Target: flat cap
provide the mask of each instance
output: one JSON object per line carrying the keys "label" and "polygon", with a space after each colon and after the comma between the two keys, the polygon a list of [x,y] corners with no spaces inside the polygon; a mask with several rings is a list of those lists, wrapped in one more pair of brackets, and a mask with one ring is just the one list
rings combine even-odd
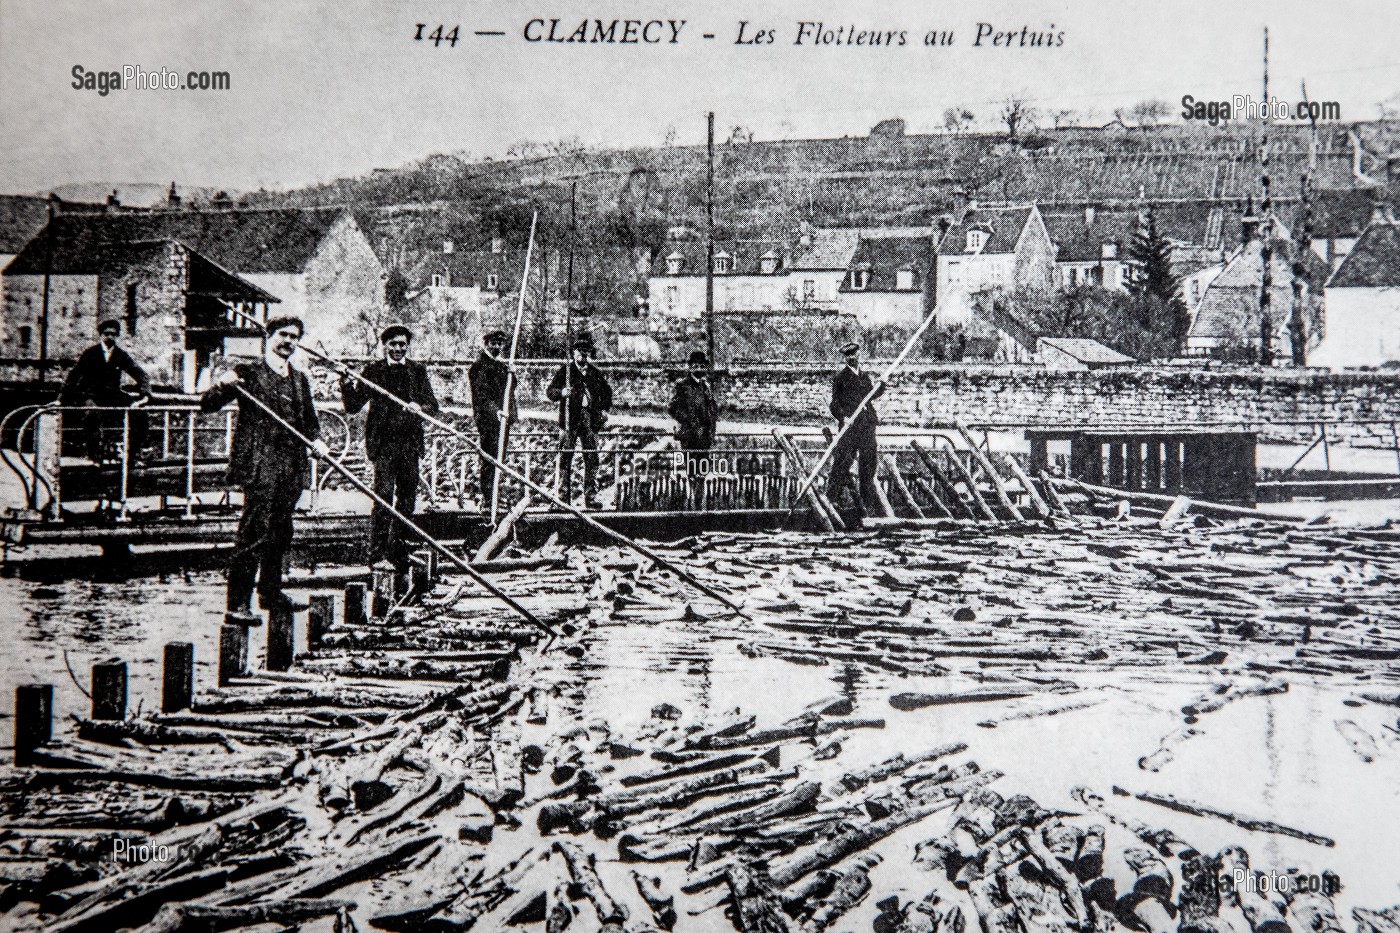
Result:
{"label": "flat cap", "polygon": [[840,351],[842,355],[850,355],[859,353],[861,346],[858,342],[851,341],[841,346]]}
{"label": "flat cap", "polygon": [[120,322],[114,319],[107,319],[97,323],[96,331],[100,334],[110,332],[116,335],[120,334],[121,327]]}
{"label": "flat cap", "polygon": [[507,335],[504,330],[497,329],[486,332],[482,337],[482,343],[500,342],[503,343],[507,341]]}
{"label": "flat cap", "polygon": [[288,327],[293,327],[297,329],[299,338],[305,334],[305,328],[302,319],[296,316],[286,315],[269,319],[264,326],[265,333],[269,335]]}
{"label": "flat cap", "polygon": [[401,336],[406,338],[412,341],[413,335],[409,328],[405,325],[396,323],[388,326],[383,329],[379,336],[380,343],[387,343],[396,337]]}
{"label": "flat cap", "polygon": [[688,360],[690,365],[708,365],[708,359],[706,353],[702,350],[695,350],[690,353]]}

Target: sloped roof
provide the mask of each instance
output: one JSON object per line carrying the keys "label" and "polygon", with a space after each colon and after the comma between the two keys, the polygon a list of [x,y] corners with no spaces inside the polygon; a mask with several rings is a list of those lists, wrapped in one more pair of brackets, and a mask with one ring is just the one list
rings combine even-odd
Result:
{"label": "sloped roof", "polygon": [[[24,195],[0,195],[0,254],[17,254],[35,236],[42,230],[48,219],[48,199],[44,197]],[[59,211],[77,213],[101,213],[103,205],[83,202],[67,202],[59,200],[57,204]]]}
{"label": "sloped roof", "polygon": [[[933,251],[932,238],[925,236],[862,238],[851,260],[851,268],[868,268],[870,276],[865,292],[907,292],[920,290],[927,280]],[[913,289],[896,289],[897,274],[901,269],[914,271]],[[849,287],[849,279],[843,279],[840,289],[843,293],[854,290]]]}
{"label": "sloped roof", "polygon": [[43,274],[46,270],[54,274],[95,274],[104,247],[124,242],[177,240],[226,268],[241,274],[299,274],[317,251],[333,225],[349,212],[339,207],[242,210],[178,211],[58,216],[35,237],[4,270],[6,274]]}
{"label": "sloped roof", "polygon": [[[1191,337],[1228,337],[1240,331],[1256,329],[1259,316],[1259,303],[1263,269],[1263,239],[1254,239],[1242,246],[1209,285],[1203,295],[1190,331]],[[1288,240],[1274,239],[1270,265],[1272,280],[1269,298],[1274,309],[1289,309],[1292,299],[1292,245]],[[1318,294],[1327,278],[1327,263],[1307,249],[1304,256],[1311,293]],[[1281,324],[1286,317],[1286,313],[1275,314],[1275,321]]]}
{"label": "sloped roof", "polygon": [[1393,223],[1379,223],[1368,227],[1328,281],[1327,287],[1387,287],[1400,286],[1400,227]]}
{"label": "sloped roof", "polygon": [[[1348,189],[1316,191],[1311,195],[1309,204],[1313,237],[1317,239],[1351,238],[1360,236],[1370,223],[1376,206],[1376,196],[1371,189],[1352,188]],[[1294,207],[1295,229],[1301,229],[1301,203]]]}
{"label": "sloped roof", "polygon": [[1053,348],[1080,362],[1088,364],[1113,364],[1134,362],[1134,359],[1111,348],[1094,339],[1088,338],[1061,338],[1041,337],[1040,342]]}
{"label": "sloped roof", "polygon": [[1102,259],[1102,247],[1104,243],[1115,243],[1118,248],[1118,258],[1126,258],[1128,248],[1136,232],[1139,223],[1136,211],[1096,211],[1092,225],[1087,223],[1084,212],[1072,214],[1044,214],[1043,219],[1056,250],[1056,262],[1097,262]]}
{"label": "sloped roof", "polygon": [[[779,240],[767,240],[717,241],[715,245],[715,255],[728,254],[733,260],[730,273],[716,273],[717,277],[752,275],[762,275],[760,261],[765,253],[774,252],[780,257],[786,253],[786,242]],[[681,276],[704,276],[706,272],[707,249],[705,242],[677,241],[664,245],[652,262],[652,275],[663,276],[667,274],[667,257],[677,252],[682,256]],[[788,265],[780,261],[773,275],[787,271]]]}
{"label": "sloped roof", "polygon": [[862,237],[858,229],[818,229],[812,231],[809,244],[803,246],[800,241],[793,248],[788,267],[795,271],[846,270]]}
{"label": "sloped roof", "polygon": [[964,255],[968,230],[976,228],[986,229],[990,234],[979,253],[981,255],[1005,254],[1014,252],[1021,235],[1034,210],[1033,206],[998,208],[975,208],[967,212],[963,219],[951,226],[938,246],[938,255]]}

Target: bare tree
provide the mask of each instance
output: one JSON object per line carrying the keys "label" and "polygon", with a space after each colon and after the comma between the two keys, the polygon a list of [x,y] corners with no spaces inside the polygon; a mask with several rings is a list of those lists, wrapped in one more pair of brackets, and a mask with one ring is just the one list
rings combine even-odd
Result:
{"label": "bare tree", "polygon": [[975,120],[974,113],[964,108],[951,107],[945,110],[943,116],[943,123],[945,130],[950,133],[958,133],[967,130]]}
{"label": "bare tree", "polygon": [[1080,119],[1079,111],[1066,108],[1057,110],[1052,113],[1052,119],[1054,128],[1058,129],[1075,125]]}
{"label": "bare tree", "polygon": [[1171,111],[1170,105],[1165,101],[1158,99],[1141,100],[1131,108],[1131,115],[1138,126],[1149,127],[1164,121]]}
{"label": "bare tree", "polygon": [[1024,129],[1033,127],[1038,114],[1037,110],[1033,107],[1022,97],[1014,94],[1005,101],[1000,114],[1000,119],[1007,129],[1008,135],[1013,140],[1018,137],[1018,133]]}

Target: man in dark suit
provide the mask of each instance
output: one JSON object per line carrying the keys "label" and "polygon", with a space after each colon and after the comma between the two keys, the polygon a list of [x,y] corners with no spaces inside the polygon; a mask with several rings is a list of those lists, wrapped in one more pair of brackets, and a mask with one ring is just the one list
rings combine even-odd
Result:
{"label": "man in dark suit", "polygon": [[861,403],[873,390],[875,399],[884,393],[884,382],[877,384],[866,374],[861,372],[859,360],[860,345],[852,341],[841,348],[846,364],[834,379],[830,411],[842,427],[852,416],[855,420],[840,438],[833,452],[827,495],[834,503],[839,494],[851,481],[850,470],[853,461],[858,458],[859,489],[855,497],[857,507],[861,514],[879,505],[875,484],[878,453],[876,431],[878,417],[872,403],[860,408]]}
{"label": "man in dark suit", "polygon": [[[68,374],[59,397],[60,404],[66,407],[125,408],[144,401],[150,390],[149,376],[117,342],[121,324],[115,320],[104,320],[98,324],[99,343],[84,351]],[[124,419],[129,419],[130,426],[128,435],[129,453],[134,456],[143,448],[147,425],[144,413],[123,414],[109,411],[93,411],[76,420],[87,456],[96,463],[102,462],[116,441],[121,438]],[[129,393],[122,388],[123,375],[130,377],[136,385],[136,394]]]}
{"label": "man in dark suit", "polygon": [[699,475],[699,465],[708,455],[714,441],[718,417],[718,406],[709,382],[704,377],[709,365],[705,351],[697,350],[691,353],[688,361],[689,373],[674,384],[672,400],[667,411],[678,424],[677,438],[685,454],[687,474],[692,477]]}
{"label": "man in dark suit", "polygon": [[263,360],[239,364],[218,377],[199,402],[202,411],[215,411],[238,397],[239,411],[227,473],[228,484],[243,488],[244,504],[228,575],[227,618],[234,623],[259,624],[249,609],[255,581],[262,608],[306,608],[282,592],[283,561],[290,547],[293,533],[292,515],[302,491],[309,486],[310,472],[306,446],[257,406],[237,393],[239,386],[312,441],[316,454],[328,456],[327,444],[319,438],[320,428],[307,376],[289,365],[305,329],[299,318],[280,317],[266,322],[266,350]]}
{"label": "man in dark suit", "polygon": [[[423,413],[436,416],[440,410],[425,365],[407,356],[413,333],[405,326],[397,324],[385,328],[379,335],[384,357],[367,365],[360,376],[410,404],[406,407],[384,397],[345,372],[341,375],[340,388],[346,415],[353,415],[369,404],[365,428],[366,453],[374,468],[374,492],[407,517],[414,515],[420,478],[419,465],[425,449]],[[397,519],[376,503],[372,512],[368,559],[371,566],[386,559],[401,573],[408,572],[408,547]]]}
{"label": "man in dark suit", "polygon": [[562,439],[560,460],[561,498],[571,502],[573,495],[571,471],[575,444],[582,446],[584,464],[584,499],[586,508],[595,509],[601,507],[596,495],[596,475],[598,464],[598,433],[604,429],[612,401],[612,390],[603,374],[591,362],[593,344],[588,339],[580,339],[573,344],[572,361],[559,368],[547,390],[547,398],[559,403]]}
{"label": "man in dark suit", "polygon": [[[510,370],[501,357],[506,341],[506,333],[494,329],[483,336],[483,351],[469,369],[469,377],[474,415],[482,453],[496,459],[502,448],[502,438],[506,437],[514,409],[513,389],[509,401],[506,396]],[[496,472],[495,466],[482,455],[480,463],[481,505],[483,512],[489,508]]]}

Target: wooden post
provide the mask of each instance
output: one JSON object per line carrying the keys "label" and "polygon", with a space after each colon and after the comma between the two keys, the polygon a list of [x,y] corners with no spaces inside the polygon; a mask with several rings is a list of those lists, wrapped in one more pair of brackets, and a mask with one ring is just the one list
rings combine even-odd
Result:
{"label": "wooden post", "polygon": [[1153,436],[1148,438],[1148,446],[1145,464],[1145,480],[1143,486],[1147,491],[1154,492],[1162,490],[1162,459],[1161,452],[1163,444],[1160,437]]}
{"label": "wooden post", "polygon": [[268,671],[286,671],[290,669],[294,660],[295,620],[293,611],[286,607],[278,607],[269,611],[267,634],[266,667]]}
{"label": "wooden post", "polygon": [[32,758],[32,754],[36,749],[50,740],[52,736],[53,688],[51,684],[29,684],[16,687],[15,710],[14,755],[16,765],[26,765]]}
{"label": "wooden post", "polygon": [[988,456],[982,450],[973,439],[966,427],[959,422],[957,426],[957,430],[969,447],[972,455],[979,465],[988,475],[993,485],[993,489],[1003,508],[1009,512],[1013,519],[1019,522],[1025,520],[1019,510],[1009,497],[1004,483]]}
{"label": "wooden post", "polygon": [[344,601],[343,624],[347,626],[363,626],[366,622],[366,585],[362,582],[351,582],[346,584],[344,592]]}
{"label": "wooden post", "polygon": [[91,718],[95,720],[125,720],[127,700],[127,667],[125,662],[113,659],[93,664],[91,681],[92,691],[92,709]]}
{"label": "wooden post", "polygon": [[[969,490],[973,503],[986,519],[994,522],[999,520],[989,505],[982,496],[968,467],[963,461],[956,450],[952,450],[948,458],[954,466]],[[922,450],[916,443],[911,441],[917,449]]]}
{"label": "wooden post", "polygon": [[1115,487],[1125,487],[1124,476],[1124,445],[1119,440],[1115,439],[1108,442],[1109,446],[1108,461],[1108,476],[1105,481],[1107,485]]}
{"label": "wooden post", "polygon": [[394,602],[394,584],[396,573],[394,566],[387,561],[380,561],[371,568],[372,574],[372,595],[370,611],[371,617],[377,620],[382,619],[387,615]]}
{"label": "wooden post", "polygon": [[1133,437],[1126,444],[1126,459],[1125,486],[1130,489],[1137,490],[1143,487],[1142,469],[1143,459],[1141,438]]}
{"label": "wooden post", "polygon": [[1050,513],[1049,506],[1036,489],[1033,482],[1017,461],[1014,455],[1008,453],[1004,455],[1004,459],[1010,471],[1026,491],[1027,495],[1035,509],[1041,517],[1049,517]]}
{"label": "wooden post", "polygon": [[925,515],[910,491],[899,469],[897,461],[892,454],[886,453],[881,457],[892,486],[915,517],[922,519]]}
{"label": "wooden post", "polygon": [[173,642],[165,644],[163,660],[162,695],[162,712],[170,713],[188,709],[192,706],[193,696],[193,662],[194,650],[192,642]]}
{"label": "wooden post", "polygon": [[333,625],[334,613],[334,596],[330,594],[317,594],[310,597],[310,605],[307,629],[307,643],[308,651],[318,651],[325,635]]}
{"label": "wooden post", "polygon": [[[815,491],[814,484],[809,484],[808,488],[804,494],[812,513],[825,531],[831,533],[836,530],[833,521]],[[776,441],[801,475],[805,476],[805,469],[790,440],[776,428],[773,432]]]}
{"label": "wooden post", "polygon": [[[978,517],[978,513],[958,495],[955,486],[942,473],[931,451],[926,450],[915,440],[911,440],[909,444],[930,474],[930,480],[925,482],[919,477],[915,477],[916,482],[939,508],[951,518],[958,518],[947,503],[954,503],[959,510],[975,521]],[[939,498],[939,489],[945,498]]]}
{"label": "wooden post", "polygon": [[218,672],[218,683],[220,687],[227,686],[233,678],[244,674],[246,670],[248,634],[246,627],[226,624],[221,627]]}

